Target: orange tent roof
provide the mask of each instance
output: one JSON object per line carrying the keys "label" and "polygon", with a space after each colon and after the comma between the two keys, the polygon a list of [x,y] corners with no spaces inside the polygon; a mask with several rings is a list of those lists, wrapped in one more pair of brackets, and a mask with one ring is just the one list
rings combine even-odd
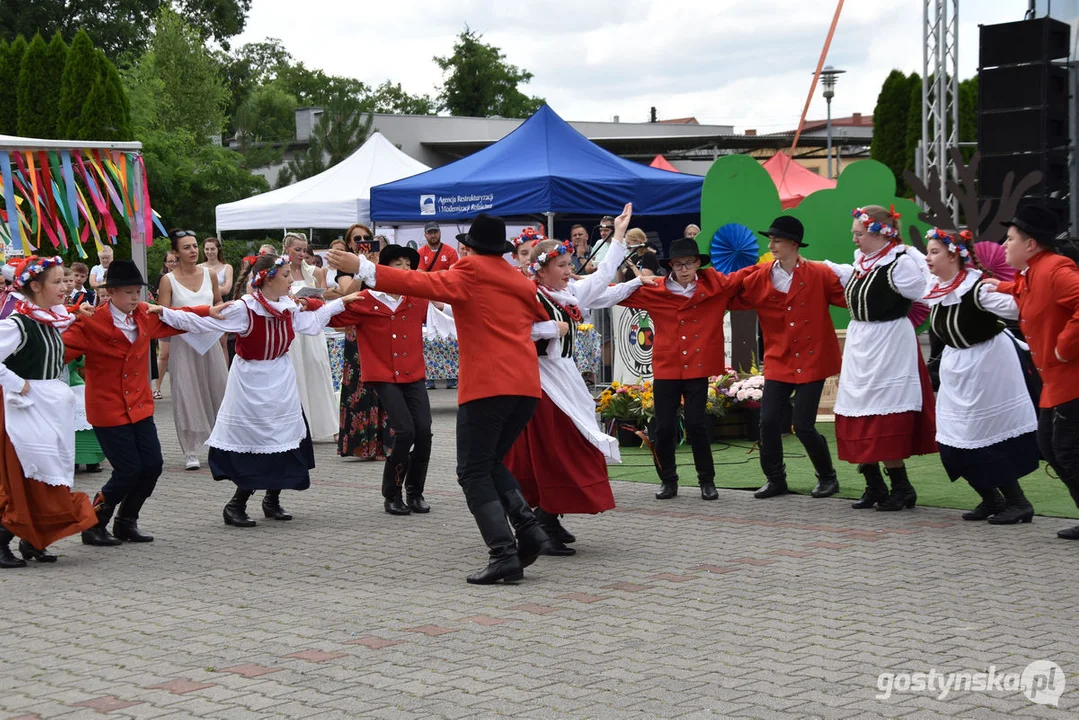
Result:
{"label": "orange tent roof", "polygon": [[662,154],[658,154],[650,164],[651,167],[674,172],[679,172]]}
{"label": "orange tent roof", "polygon": [[820,176],[796,163],[785,153],[780,151],[762,165],[772,178],[778,189],[783,209],[795,207],[808,195],[818,190],[835,188],[837,182]]}

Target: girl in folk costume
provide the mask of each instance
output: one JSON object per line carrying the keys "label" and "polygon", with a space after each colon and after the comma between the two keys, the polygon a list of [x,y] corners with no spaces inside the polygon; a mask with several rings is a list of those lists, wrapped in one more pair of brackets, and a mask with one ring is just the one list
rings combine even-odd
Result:
{"label": "girl in folk costume", "polygon": [[520,235],[510,240],[514,247],[513,260],[523,273],[530,277],[530,266],[533,262],[532,251],[533,247],[540,242],[547,240],[544,236],[533,228],[530,227],[523,229]]}
{"label": "girl in folk costume", "polygon": [[[856,247],[853,265],[839,265],[826,261],[844,286],[851,319],[847,332],[835,409],[838,456],[842,460],[858,464],[858,471],[865,476],[867,486],[862,498],[851,506],[857,509],[899,510],[914,507],[917,495],[908,478],[904,462],[907,457],[936,452],[934,402],[929,375],[909,315],[913,301],[923,299],[929,272],[920,253],[903,245],[898,212],[873,205],[852,210],[852,237]],[[890,494],[878,466],[882,460],[893,485]]]}
{"label": "girl in folk costume", "polygon": [[292,279],[288,257],[260,256],[251,271],[251,292],[224,308],[221,319],[198,317],[190,313],[152,306],[150,311],[162,314],[162,319],[171,327],[192,332],[236,332],[236,350],[219,416],[209,439],[209,464],[214,480],[232,479],[238,489],[223,511],[225,524],[246,528],[257,524],[246,513],[246,503],[256,489],[267,490],[261,505],[266,518],[289,521],[292,517],[282,508],[279,498],[281,489],[305,490],[310,484],[309,470],[315,466],[311,437],[301,409],[295,375],[286,353],[297,332],[319,336],[331,317],[343,310],[343,302],[353,299],[354,295],[328,303],[315,313],[298,312],[300,307],[287,295]]}
{"label": "girl in folk costume", "polygon": [[[76,319],[65,309],[62,259],[29,256],[14,269],[14,288],[20,295],[13,314],[0,322],[0,383],[4,395],[0,417],[4,429],[0,433],[0,568],[24,567],[28,558],[47,563],[57,559],[45,550],[47,546],[64,537],[89,529],[98,522],[88,496],[72,492],[75,449],[75,401],[71,390],[64,378],[64,347],[61,335]],[[24,559],[15,559],[8,546],[14,536],[20,537],[19,550]]]}
{"label": "girl in folk costume", "polygon": [[506,456],[503,462],[520,484],[523,493],[552,542],[548,555],[573,555],[576,551],[566,545],[576,540],[559,522],[559,514],[598,513],[615,507],[606,465],[621,462],[617,441],[601,431],[595,420],[595,403],[573,358],[577,326],[592,309],[612,307],[645,284],[654,284],[655,278],[638,279],[615,286],[608,286],[626,255],[624,236],[631,215],[628,210],[617,218],[613,244],[596,272],[580,280],[573,280],[572,245],[551,240],[540,241],[532,249],[532,262],[529,267],[537,286],[537,298],[550,320],[535,324],[533,334],[538,352],[542,395],[531,419]]}
{"label": "girl in folk costume", "polygon": [[[432,417],[425,381],[423,326],[428,310],[428,300],[370,289],[360,293],[358,299],[348,305],[345,312],[333,318],[331,325],[338,327],[354,327],[363,387],[377,393],[377,402],[384,408],[394,434],[393,445],[384,467],[382,485],[385,512],[395,515],[430,512],[430,508],[423,496],[432,443]],[[379,253],[378,264],[387,267],[417,271],[421,258],[416,250],[400,245],[388,245]]]}
{"label": "girl in folk costume", "polygon": [[951,233],[935,228],[927,232],[927,265],[934,276],[924,300],[930,307],[930,331],[945,344],[940,363],[940,388],[936,403],[937,425],[936,437],[944,466],[953,481],[963,476],[983,500],[973,511],[963,514],[963,520],[986,520],[991,524],[1012,524],[1032,521],[1034,511],[1021,490],[1018,479],[1038,469],[1040,460],[1037,438],[1037,416],[1025,383],[1017,348],[1001,320],[1016,320],[1020,311],[1013,297],[995,292],[978,267],[970,232]]}

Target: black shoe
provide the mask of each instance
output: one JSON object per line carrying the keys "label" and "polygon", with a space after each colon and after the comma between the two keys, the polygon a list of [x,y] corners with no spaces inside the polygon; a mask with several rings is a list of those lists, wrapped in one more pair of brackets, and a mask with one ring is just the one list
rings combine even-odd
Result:
{"label": "black shoe", "polygon": [[777,480],[768,480],[765,485],[754,492],[755,499],[765,499],[788,494],[789,490],[785,480],[781,481]]}
{"label": "black shoe", "polygon": [[886,468],[885,472],[892,481],[892,489],[887,499],[879,502],[876,509],[880,511],[891,512],[914,508],[916,504],[917,496],[915,490],[909,481],[905,466],[895,468]]}
{"label": "black shoe", "polygon": [[25,561],[34,560],[40,563],[52,563],[57,561],[57,556],[48,552],[47,550],[39,550],[24,540],[20,540],[19,545],[19,552]]}
{"label": "black shoe", "polygon": [[988,520],[989,524],[1000,525],[1006,525],[1022,523],[1031,523],[1034,515],[1034,509],[1031,503],[1026,498],[1019,485],[1018,480],[1014,479],[1000,483],[1000,488],[1006,502],[1006,507]]}
{"label": "black shoe", "polygon": [[282,521],[288,521],[292,519],[292,515],[285,511],[280,502],[280,491],[267,490],[262,501],[262,509],[266,518]]}
{"label": "black shoe", "polygon": [[104,527],[95,526],[81,533],[81,540],[83,544],[94,546],[117,546],[122,545],[122,540],[115,537]]}
{"label": "black shoe", "polygon": [[1079,540],[1079,525],[1074,527],[1065,529],[1058,532],[1057,537],[1061,539],[1074,540]]}
{"label": "black shoe", "polygon": [[149,534],[141,532],[135,519],[129,519],[117,517],[113,525],[113,534],[117,539],[128,542],[141,543],[148,543],[154,541],[154,537]]}
{"label": "black shoe", "polygon": [[411,510],[404,502],[400,494],[395,496],[384,501],[384,508],[387,513],[394,515],[403,516],[411,514]]}
{"label": "black shoe", "polygon": [[500,581],[507,583],[517,582],[523,579],[523,570],[521,561],[515,553],[504,557],[492,558],[485,568],[467,576],[466,580],[469,584],[486,585],[494,584]]}
{"label": "black shoe", "polygon": [[976,492],[981,496],[982,500],[975,508],[961,515],[962,520],[967,521],[983,521],[1000,512],[1006,508],[1006,501],[1002,494],[995,488],[981,489],[975,488]]}
{"label": "black shoe", "polygon": [[537,520],[544,529],[549,537],[554,541],[558,541],[564,544],[571,544],[576,541],[576,537],[562,525],[557,514],[549,513],[538,507],[533,510]]}
{"label": "black shoe", "polygon": [[719,496],[714,482],[708,481],[700,483],[700,490],[702,500],[710,501],[717,500]]}
{"label": "black shoe", "polygon": [[871,509],[879,503],[888,499],[889,495],[888,489],[881,474],[879,464],[863,464],[858,466],[857,471],[865,477],[866,483],[866,488],[860,500],[850,505],[854,509]]}
{"label": "black shoe", "polygon": [[[477,507],[470,507],[483,539],[489,550],[490,559],[487,567],[467,576],[466,581],[471,584],[489,585],[500,581],[515,582],[523,579],[523,564],[518,554],[514,536],[507,521],[506,509],[501,501],[492,501]],[[546,538],[533,517],[531,526]]]}
{"label": "black shoe", "polygon": [[549,535],[549,546],[541,554],[551,556],[572,556],[576,554],[576,549],[568,546],[559,540]]}
{"label": "black shoe", "polygon": [[513,489],[502,494],[502,506],[516,536],[517,552],[522,568],[532,565],[538,557],[551,547],[551,541],[547,533],[540,523],[538,518],[519,489]]}
{"label": "black shoe", "polygon": [[85,467],[85,473],[99,473],[103,471],[99,463],[94,463],[92,464],[87,464]]}
{"label": "black shoe", "polygon": [[660,490],[655,493],[655,498],[659,500],[664,500],[676,497],[678,493],[678,486],[677,481],[663,481]]}
{"label": "black shoe", "polygon": [[430,506],[425,500],[422,494],[406,494],[406,506],[414,513],[424,514],[430,512]]}
{"label": "black shoe", "polygon": [[256,521],[250,518],[246,511],[246,505],[248,500],[254,492],[250,490],[237,489],[233,497],[226,505],[223,510],[223,518],[226,525],[238,527],[253,527],[257,525]]}
{"label": "black shoe", "polygon": [[10,550],[9,543],[15,537],[12,533],[2,526],[0,526],[0,569],[12,569],[26,566],[25,560],[16,558]]}
{"label": "black shoe", "polygon": [[825,498],[835,495],[840,490],[837,476],[833,474],[822,477],[818,477],[818,482],[811,493],[811,497],[816,498]]}

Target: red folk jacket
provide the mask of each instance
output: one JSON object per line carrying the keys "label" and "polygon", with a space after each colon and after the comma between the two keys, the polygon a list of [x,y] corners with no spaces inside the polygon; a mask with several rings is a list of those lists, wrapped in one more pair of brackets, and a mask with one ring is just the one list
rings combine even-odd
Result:
{"label": "red folk jacket", "polygon": [[722,374],[726,368],[723,328],[723,320],[730,298],[741,290],[743,278],[756,269],[753,265],[728,276],[707,267],[697,272],[697,286],[692,298],[677,294],[668,289],[665,280],[654,286],[641,287],[620,304],[626,307],[644,309],[650,313],[654,327],[654,343],[652,353],[653,377],[658,380],[692,379]]}
{"label": "red folk jacket", "polygon": [[329,325],[336,327],[355,327],[360,359],[362,383],[409,383],[425,379],[424,345],[422,327],[427,315],[429,300],[404,296],[395,310],[391,310],[384,302],[364,291],[358,299],[348,304],[344,312],[333,317]]}
{"label": "red folk jacket", "polygon": [[793,384],[802,384],[822,380],[840,373],[841,353],[828,306],[847,307],[844,290],[836,275],[825,264],[802,259],[795,268],[790,288],[785,294],[776,290],[771,279],[772,264],[768,263],[757,266],[757,271],[745,278],[741,292],[731,301],[731,310],[756,310],[762,331],[765,345],[763,372],[766,379]]}
{"label": "red folk jacket", "polygon": [[1016,282],[1001,282],[997,291],[1011,294],[1016,298],[1020,313],[1020,328],[1030,348],[1033,361],[1040,373],[1043,386],[1039,405],[1043,408],[1055,407],[1079,397],[1079,267],[1069,258],[1050,252],[1041,252],[1031,258],[1026,272],[1016,276]]}
{"label": "red folk jacket", "polygon": [[548,320],[536,297],[535,285],[500,256],[474,254],[461,258],[450,270],[428,273],[378,266],[375,287],[384,292],[424,298],[448,303],[452,306],[458,334],[459,357],[458,400],[460,404],[483,398],[498,396],[541,397],[538,357],[531,335],[532,323]]}
{"label": "red folk jacket", "polygon": [[[159,317],[146,312],[146,303],[141,303],[132,314],[138,330],[136,341],[132,344],[114,324],[110,307],[108,303],[98,307],[92,317],[80,317],[63,335],[66,362],[70,362],[85,354],[86,408],[88,422],[95,427],[111,427],[136,423],[153,415],[154,407],[150,384],[149,352],[150,340],[173,336],[182,332],[163,323]],[[202,306],[197,308],[184,308],[202,316],[207,316],[209,308]]]}

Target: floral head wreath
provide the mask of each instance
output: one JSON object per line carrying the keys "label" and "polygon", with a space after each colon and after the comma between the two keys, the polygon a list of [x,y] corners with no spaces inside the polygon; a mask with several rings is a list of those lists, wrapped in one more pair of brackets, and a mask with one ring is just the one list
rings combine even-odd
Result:
{"label": "floral head wreath", "polygon": [[524,228],[519,237],[513,237],[511,241],[516,249],[522,244],[527,242],[531,245],[546,239],[546,238],[542,233],[531,227]]}
{"label": "floral head wreath", "polygon": [[927,232],[925,236],[926,240],[936,240],[944,244],[950,254],[957,254],[965,260],[969,260],[971,256],[969,247],[973,237],[971,232],[967,230],[963,230],[956,234],[953,234],[938,228],[933,228]]}
{"label": "floral head wreath", "polygon": [[897,226],[900,214],[896,212],[893,204],[889,208],[889,214],[892,224],[882,223],[874,219],[862,208],[856,208],[851,211],[851,216],[860,221],[868,232],[890,238],[894,240],[899,238],[900,234]]}
{"label": "floral head wreath", "polygon": [[63,263],[63,258],[58,256],[42,258],[32,255],[20,261],[15,267],[13,284],[18,289],[23,289],[34,279],[50,268],[56,266],[61,266]]}
{"label": "floral head wreath", "polygon": [[250,282],[251,286],[257,289],[262,287],[266,281],[273,279],[276,275],[280,268],[289,262],[288,256],[280,256],[274,261],[273,265],[256,273],[252,274]]}
{"label": "floral head wreath", "polygon": [[574,252],[574,247],[568,239],[549,251],[540,254],[528,267],[530,274],[535,275],[551,260],[560,255],[570,254]]}

